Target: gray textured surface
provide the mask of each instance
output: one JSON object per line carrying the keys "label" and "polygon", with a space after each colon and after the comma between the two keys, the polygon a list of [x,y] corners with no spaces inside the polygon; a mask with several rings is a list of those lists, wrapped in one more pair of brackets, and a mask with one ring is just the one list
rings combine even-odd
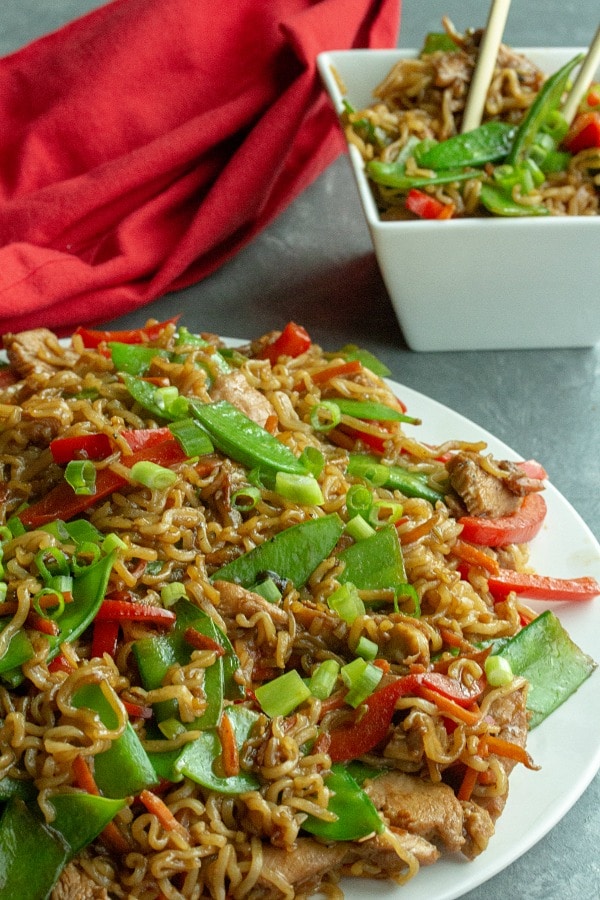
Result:
{"label": "gray textured surface", "polygon": [[[600,349],[415,354],[407,349],[380,277],[347,163],[343,157],[333,164],[275,223],[229,263],[199,285],[159,301],[134,316],[121,317],[118,326],[137,324],[150,315],[162,318],[182,310],[187,326],[242,337],[255,336],[292,318],[302,322],[318,342],[331,347],[356,341],[377,353],[389,365],[395,379],[425,393],[477,422],[525,456],[542,459],[554,483],[589,525],[595,536],[600,538]],[[600,896],[600,779],[598,775],[580,799],[545,839],[491,881],[466,895],[467,900],[599,900]],[[598,24],[599,0],[514,0],[506,29],[506,41],[522,45],[586,45]],[[80,0],[3,0],[0,16],[0,53],[6,53],[99,4]],[[442,14],[448,14],[458,28],[485,25],[488,3],[475,0],[404,0],[401,46],[417,46],[426,30],[438,28]],[[569,759],[565,759],[565,778],[569,778]],[[598,295],[598,285],[589,285]]]}

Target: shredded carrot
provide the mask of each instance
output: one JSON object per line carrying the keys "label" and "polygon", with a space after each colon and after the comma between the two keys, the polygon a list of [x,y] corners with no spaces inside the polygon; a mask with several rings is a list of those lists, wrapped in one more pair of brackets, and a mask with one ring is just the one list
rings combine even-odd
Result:
{"label": "shredded carrot", "polygon": [[458,801],[468,801],[471,797],[474,788],[478,780],[479,772],[474,768],[467,766],[460,786],[456,794]]}
{"label": "shredded carrot", "polygon": [[223,656],[225,652],[224,648],[218,643],[208,636],[191,627],[185,629],[184,636],[186,643],[198,650],[209,650],[215,652],[219,656]]}
{"label": "shredded carrot", "polygon": [[236,742],[234,729],[231,720],[227,714],[223,712],[218,728],[218,736],[221,742],[223,771],[228,778],[239,774],[240,768],[239,754]]}
{"label": "shredded carrot", "polygon": [[60,634],[60,628],[54,620],[40,616],[31,612],[27,616],[26,625],[31,628],[44,634],[51,636],[56,636]]}
{"label": "shredded carrot", "polygon": [[345,696],[347,692],[344,688],[333,693],[327,698],[321,702],[321,716],[323,716],[330,711],[341,708],[345,705]]}
{"label": "shredded carrot", "polygon": [[274,434],[277,428],[278,424],[278,419],[277,415],[273,414],[268,416],[264,424],[264,429],[270,433],[270,434]]}
{"label": "shredded carrot", "polygon": [[355,445],[355,440],[350,436],[341,431],[337,428],[333,428],[328,431],[327,436],[330,441],[343,449],[349,450],[349,451],[353,449]]}
{"label": "shredded carrot", "polygon": [[481,712],[478,706],[474,704],[467,709],[439,693],[424,686],[420,686],[419,691],[419,695],[435,704],[444,713],[458,719],[468,725],[474,725],[480,720]]}
{"label": "shredded carrot", "polygon": [[162,826],[166,831],[175,832],[187,839],[189,838],[189,833],[183,824],[178,821],[163,800],[150,790],[144,789],[139,796],[140,801],[146,808],[149,813],[156,816]]}
{"label": "shredded carrot", "polygon": [[498,561],[483,550],[463,541],[457,540],[451,552],[460,559],[472,565],[482,568],[491,574],[498,574],[500,569]]}
{"label": "shredded carrot", "polygon": [[[101,793],[96,783],[91,770],[85,759],[81,756],[76,756],[72,764],[72,769],[76,785],[89,794],[100,796]],[[101,833],[101,838],[106,847],[110,850],[120,855],[123,855],[131,851],[131,846],[125,837],[114,822],[110,822],[105,827]]]}
{"label": "shredded carrot", "polygon": [[450,203],[444,205],[443,209],[436,218],[439,220],[444,220],[452,218],[455,212],[456,208],[454,203],[450,202]]}
{"label": "shredded carrot", "polygon": [[541,768],[534,764],[532,758],[527,752],[525,748],[518,744],[505,740],[493,735],[486,735],[486,741],[489,752],[521,763],[530,769],[536,770]]}
{"label": "shredded carrot", "polygon": [[322,384],[334,377],[344,377],[350,375],[359,374],[362,370],[362,363],[358,360],[349,360],[343,363],[328,366],[313,374],[311,377],[314,384]]}
{"label": "shredded carrot", "polygon": [[136,717],[140,717],[144,719],[149,719],[153,716],[153,711],[151,707],[123,700],[121,701],[129,716]]}
{"label": "shredded carrot", "polygon": [[87,762],[82,756],[78,755],[74,760],[72,764],[72,770],[77,786],[89,794],[100,795],[100,791],[96,783],[90,768]]}
{"label": "shredded carrot", "polygon": [[462,636],[451,630],[446,628],[440,628],[440,635],[447,646],[462,648],[466,642]]}
{"label": "shredded carrot", "polygon": [[[0,603],[0,616],[14,616],[18,609],[18,602],[16,601],[11,600]],[[58,604],[56,595],[51,593],[52,594],[42,595],[38,600],[39,607],[42,609],[46,609],[56,607]],[[63,599],[65,603],[70,603],[73,599],[70,593],[65,592],[63,595]]]}
{"label": "shredded carrot", "polygon": [[405,544],[411,543],[428,534],[438,522],[438,515],[433,515],[428,519],[406,532],[399,532],[400,543],[404,545]]}
{"label": "shredded carrot", "polygon": [[391,665],[389,661],[383,658],[377,658],[373,661],[373,665],[380,669],[385,673],[389,672],[391,668]]}

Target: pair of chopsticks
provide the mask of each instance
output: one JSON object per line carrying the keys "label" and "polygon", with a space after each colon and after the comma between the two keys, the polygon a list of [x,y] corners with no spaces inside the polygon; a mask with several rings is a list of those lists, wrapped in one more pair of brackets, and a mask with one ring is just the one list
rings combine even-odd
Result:
{"label": "pair of chopsticks", "polygon": [[[497,57],[509,10],[511,0],[493,0],[490,10],[468,96],[461,129],[463,133],[472,130],[480,125],[488,90],[492,79]],[[577,78],[562,109],[565,119],[570,123],[579,105],[600,62],[600,26],[599,26],[583,62]]]}

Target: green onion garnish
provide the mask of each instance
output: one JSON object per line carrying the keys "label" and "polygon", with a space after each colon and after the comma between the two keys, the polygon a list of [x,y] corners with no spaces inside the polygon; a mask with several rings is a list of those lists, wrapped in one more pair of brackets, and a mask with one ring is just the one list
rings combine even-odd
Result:
{"label": "green onion garnish", "polygon": [[403,517],[403,509],[402,504],[394,501],[380,500],[375,500],[370,509],[368,515],[368,522],[375,528],[390,523],[396,524]]}
{"label": "green onion garnish", "polygon": [[370,489],[364,484],[352,484],[349,488],[346,494],[346,508],[350,517],[360,513],[367,520],[373,501],[373,495]]}
{"label": "green onion garnish", "polygon": [[316,479],[311,475],[303,475],[279,471],[276,475],[275,482],[275,490],[283,497],[293,502],[305,505],[320,505],[325,501],[320,487]]}
{"label": "green onion garnish", "polygon": [[187,598],[187,594],[184,584],[180,582],[172,582],[163,586],[160,593],[162,605],[168,608],[172,606],[180,599]]}
{"label": "green onion garnish", "polygon": [[370,661],[376,658],[379,648],[376,643],[365,636],[362,635],[359,640],[355,649],[356,654],[363,659]]}
{"label": "green onion garnish", "polygon": [[81,574],[97,561],[101,555],[101,551],[100,546],[95,542],[85,541],[78,545],[76,551],[71,560],[71,567],[74,575]]}
{"label": "green onion garnish", "polygon": [[299,457],[300,462],[306,470],[308,474],[312,474],[316,478],[320,477],[325,465],[325,459],[323,454],[318,448],[308,444],[302,451]]}
{"label": "green onion garnish", "polygon": [[339,587],[329,596],[327,601],[330,608],[338,614],[342,620],[351,625],[359,615],[364,615],[365,611],[365,607],[356,587],[351,582],[346,582]]}
{"label": "green onion garnish", "polygon": [[310,414],[310,421],[311,425],[315,431],[320,432],[328,431],[336,426],[341,421],[341,412],[339,406],[335,402],[327,400],[323,400],[311,407]]}
{"label": "green onion garnish", "polygon": [[269,602],[274,603],[279,603],[282,598],[282,594],[279,588],[273,578],[267,576],[264,580],[253,585],[250,590]]}
{"label": "green onion garnish", "polygon": [[349,690],[345,697],[345,701],[356,709],[376,688],[383,674],[382,669],[361,658],[357,658],[341,668],[340,674]]}
{"label": "green onion garnish", "polygon": [[261,493],[258,487],[253,485],[249,485],[235,491],[231,496],[231,506],[240,512],[248,512],[256,507],[261,498]]}
{"label": "green onion garnish", "polygon": [[180,734],[185,731],[185,727],[182,722],[172,717],[162,721],[158,724],[158,728],[167,740],[171,740],[175,738]]}
{"label": "green onion garnish", "polygon": [[101,545],[102,551],[106,554],[108,554],[114,550],[122,550],[126,549],[127,545],[120,536],[113,532],[108,534],[103,540]]}
{"label": "green onion garnish", "polygon": [[71,460],[67,465],[65,471],[65,479],[77,495],[93,495],[95,492],[96,478],[96,470],[94,464],[89,460]]}
{"label": "green onion garnish", "polygon": [[291,670],[255,689],[255,695],[261,707],[266,714],[271,717],[287,715],[308,698],[311,694],[310,690],[296,670]]}
{"label": "green onion garnish", "polygon": [[177,474],[173,471],[148,460],[141,460],[133,465],[130,470],[132,480],[137,482],[153,490],[164,490],[173,485],[177,479]]}
{"label": "green onion garnish", "polygon": [[313,672],[309,681],[309,688],[312,695],[321,700],[328,698],[331,694],[335,686],[340,669],[339,663],[334,659],[327,659],[320,663]]}
{"label": "green onion garnish", "polygon": [[[43,618],[55,620],[61,617],[65,607],[65,602],[62,594],[51,588],[43,588],[33,596],[31,602],[37,614]],[[42,609],[39,602],[42,596],[50,596],[55,598],[55,602],[50,608],[52,612],[48,608]]]}
{"label": "green onion garnish", "polygon": [[372,526],[359,514],[352,517],[345,526],[345,531],[356,541],[362,540],[372,536],[375,532]]}
{"label": "green onion garnish", "polygon": [[491,655],[486,658],[484,665],[485,673],[488,683],[493,687],[498,687],[505,686],[511,683],[514,677],[511,666],[508,660],[500,655]]}

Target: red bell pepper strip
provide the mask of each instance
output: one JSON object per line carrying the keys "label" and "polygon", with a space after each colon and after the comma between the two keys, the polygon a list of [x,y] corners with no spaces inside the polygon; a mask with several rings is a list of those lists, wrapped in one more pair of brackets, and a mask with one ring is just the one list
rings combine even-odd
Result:
{"label": "red bell pepper strip", "polygon": [[289,322],[285,327],[281,333],[273,342],[266,345],[259,354],[259,358],[264,359],[268,359],[272,365],[276,364],[280,356],[288,356],[294,358],[309,350],[312,342],[308,333],[303,327],[298,325],[293,322]]}
{"label": "red bell pepper strip", "polygon": [[76,436],[57,438],[51,441],[50,448],[54,461],[61,466],[73,460],[98,460],[106,458],[112,452],[112,446],[109,436],[103,433],[96,433]]}
{"label": "red bell pepper strip", "polygon": [[173,435],[167,426],[159,428],[151,429],[140,429],[123,431],[122,436],[126,441],[133,452],[139,451],[173,439]]}
{"label": "red bell pepper strip", "polygon": [[386,737],[398,698],[409,694],[419,695],[424,691],[428,696],[437,694],[463,708],[471,706],[480,695],[483,687],[476,683],[469,692],[463,684],[444,674],[435,672],[415,673],[395,679],[366,698],[359,714],[353,724],[334,729],[330,734],[329,754],[333,762],[339,762],[360,757],[371,750]]}
{"label": "red bell pepper strip", "polygon": [[504,599],[509,593],[514,592],[532,599],[543,600],[587,600],[600,595],[600,585],[593,577],[584,577],[572,579],[565,579],[529,573],[521,573],[506,569],[501,569],[498,573],[488,576],[488,587],[495,599]]}
{"label": "red bell pepper strip", "polygon": [[439,220],[451,218],[455,209],[454,204],[445,204],[429,194],[414,187],[408,192],[405,203],[408,210],[412,212],[420,218],[432,220]]}
{"label": "red bell pepper strip", "polygon": [[109,621],[137,621],[152,624],[171,626],[177,620],[174,612],[159,606],[147,605],[143,603],[134,603],[126,601],[105,599],[100,607],[95,619],[95,623]]}
{"label": "red bell pepper strip", "polygon": [[[127,479],[107,468],[97,472],[95,493],[90,495],[77,495],[66,481],[62,481],[46,495],[17,514],[23,525],[29,528],[37,528],[57,519],[67,521],[116,491],[127,483]],[[148,460],[167,467],[182,462],[187,458],[179,444],[174,438],[141,450],[126,457],[121,457],[121,463],[130,468],[138,461]]]}
{"label": "red bell pepper strip", "polygon": [[528,478],[535,479],[542,481],[548,479],[548,474],[544,467],[536,460],[532,459],[521,461],[516,463],[517,468],[521,470]]}
{"label": "red bell pepper strip", "polygon": [[459,518],[458,522],[462,527],[461,538],[472,543],[492,547],[503,546],[513,543],[525,543],[533,539],[540,530],[546,515],[547,507],[544,499],[538,492],[526,495],[519,509],[514,514],[495,518],[488,518],[481,516],[464,516]]}
{"label": "red bell pepper strip", "polygon": [[600,148],[600,112],[596,111],[590,111],[578,114],[575,118],[563,142],[564,147],[570,152],[575,154],[587,149],[596,148]]}
{"label": "red bell pepper strip", "polygon": [[167,320],[140,328],[127,330],[94,330],[79,326],[74,332],[81,337],[86,348],[96,348],[103,342],[114,342],[135,344],[149,342],[158,338],[161,333],[168,325],[177,323],[181,316],[177,315]]}
{"label": "red bell pepper strip", "polygon": [[105,652],[114,658],[116,652],[119,633],[119,623],[115,620],[110,620],[106,621],[95,619],[93,629],[91,657],[102,657]]}

